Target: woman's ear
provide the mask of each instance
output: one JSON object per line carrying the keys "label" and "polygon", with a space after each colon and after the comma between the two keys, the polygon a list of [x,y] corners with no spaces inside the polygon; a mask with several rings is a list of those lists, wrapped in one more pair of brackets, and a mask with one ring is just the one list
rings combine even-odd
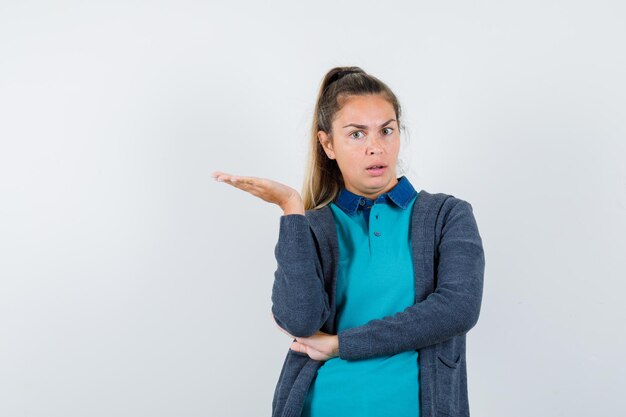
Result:
{"label": "woman's ear", "polygon": [[329,159],[335,159],[335,155],[330,137],[326,132],[319,130],[317,136],[318,134],[318,139],[322,147],[327,155]]}

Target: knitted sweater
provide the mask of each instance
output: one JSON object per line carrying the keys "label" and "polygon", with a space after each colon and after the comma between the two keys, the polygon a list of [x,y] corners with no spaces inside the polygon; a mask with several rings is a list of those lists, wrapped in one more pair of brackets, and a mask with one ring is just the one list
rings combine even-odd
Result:
{"label": "knitted sweater", "polygon": [[[419,351],[421,417],[433,417],[442,415],[469,417],[465,352],[466,333],[477,323],[481,307],[485,260],[481,239],[470,203],[450,195],[421,190],[411,214],[411,235],[415,288],[415,303],[400,312],[338,333],[340,359],[357,360],[413,350]],[[296,337],[310,336],[318,330],[336,335],[335,289],[338,261],[338,242],[333,215],[328,205],[318,210],[307,210],[305,215],[295,214],[281,216],[279,236],[275,249],[277,264],[272,292],[272,313],[280,326]],[[288,349],[274,394],[271,417],[299,417],[309,387],[322,363],[312,359],[305,354]]]}

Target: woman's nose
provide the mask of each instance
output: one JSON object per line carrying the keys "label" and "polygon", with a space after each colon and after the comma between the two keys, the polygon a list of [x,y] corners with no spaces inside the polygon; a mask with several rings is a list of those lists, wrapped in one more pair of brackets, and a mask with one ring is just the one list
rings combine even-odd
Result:
{"label": "woman's nose", "polygon": [[378,138],[374,138],[372,135],[369,139],[369,142],[367,146],[367,154],[371,154],[382,153],[383,148],[382,147],[381,140]]}

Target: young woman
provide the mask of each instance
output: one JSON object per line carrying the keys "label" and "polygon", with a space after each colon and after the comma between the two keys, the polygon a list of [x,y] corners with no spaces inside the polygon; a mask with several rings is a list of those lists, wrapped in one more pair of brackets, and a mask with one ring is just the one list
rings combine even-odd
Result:
{"label": "young woman", "polygon": [[469,416],[465,354],[465,334],[476,324],[480,310],[485,259],[481,239],[470,203],[448,194],[416,191],[406,176],[397,177],[397,164],[400,145],[401,109],[395,95],[382,81],[355,66],[330,69],[322,82],[313,118],[310,153],[302,195],[291,187],[263,178],[235,176],[215,171],[213,177],[279,206],[283,211],[275,253],[278,265],[272,291],[272,316],[281,330],[295,339],[289,349],[275,390],[272,408],[272,417],[437,416]]}

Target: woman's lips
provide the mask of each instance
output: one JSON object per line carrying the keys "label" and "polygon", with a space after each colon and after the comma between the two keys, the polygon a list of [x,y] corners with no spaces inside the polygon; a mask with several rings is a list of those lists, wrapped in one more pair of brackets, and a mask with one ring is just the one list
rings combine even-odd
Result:
{"label": "woman's lips", "polygon": [[367,168],[366,170],[373,176],[379,176],[383,174],[387,167],[385,166],[376,166],[378,167]]}

